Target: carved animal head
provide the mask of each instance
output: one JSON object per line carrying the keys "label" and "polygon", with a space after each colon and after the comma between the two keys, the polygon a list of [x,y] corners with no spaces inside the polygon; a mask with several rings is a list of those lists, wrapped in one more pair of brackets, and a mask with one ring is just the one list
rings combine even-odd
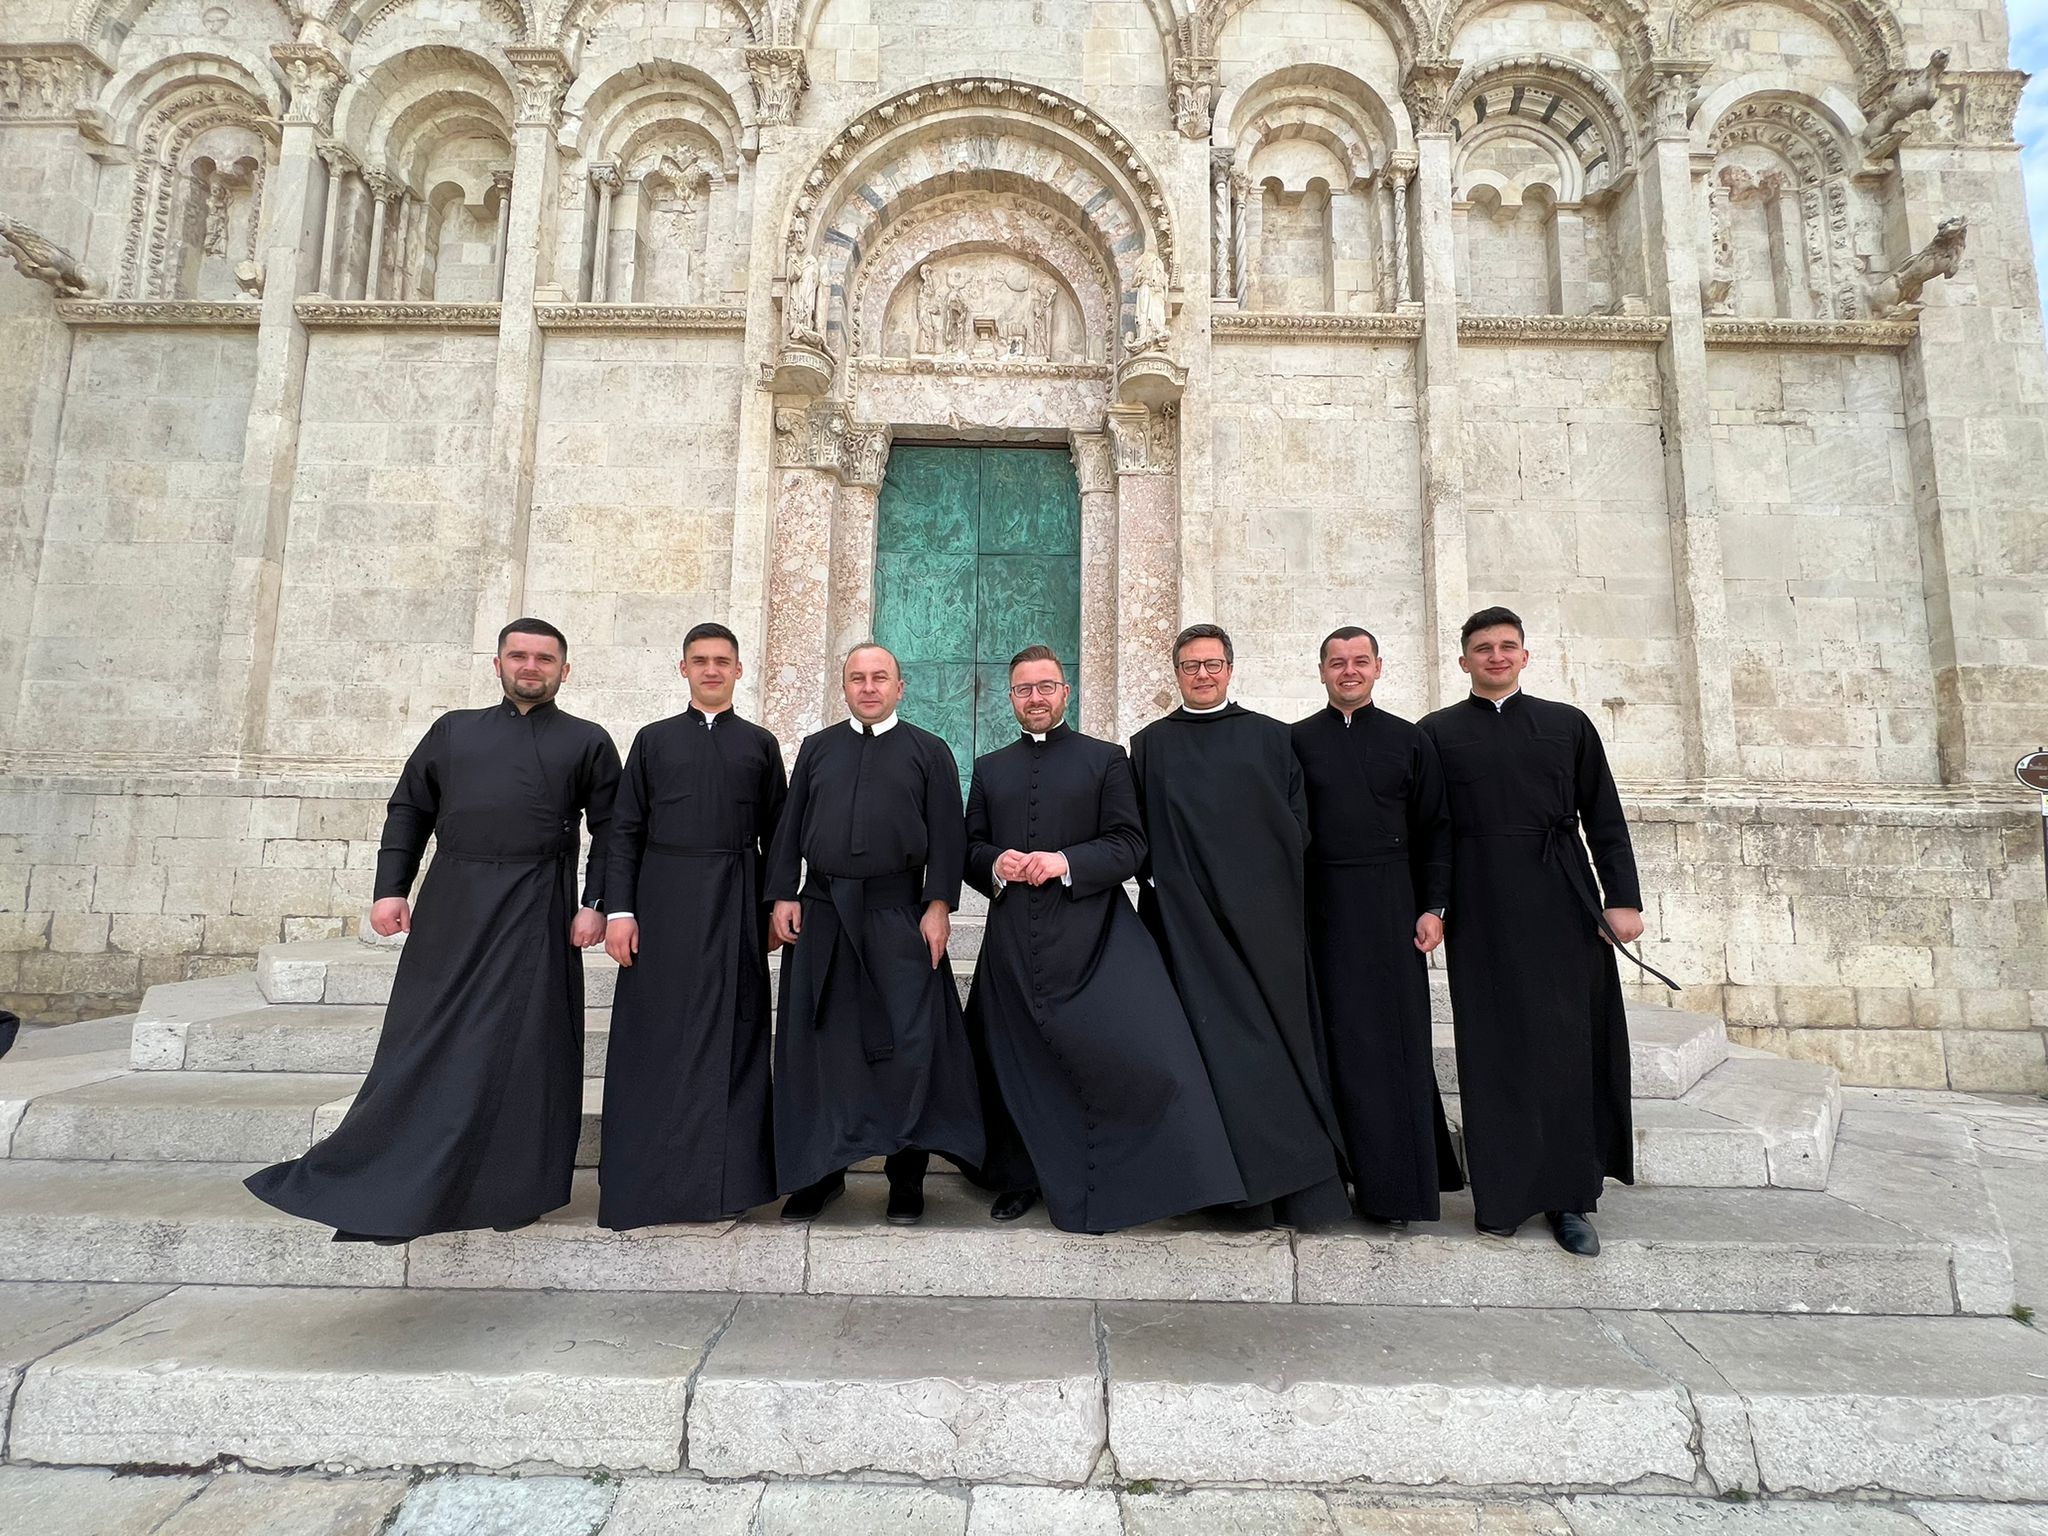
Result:
{"label": "carved animal head", "polygon": [[1950,59],[1950,51],[1946,48],[1934,50],[1931,54],[1925,71],[1930,77],[1939,75],[1946,70]]}
{"label": "carved animal head", "polygon": [[1958,269],[1966,244],[1968,224],[1967,218],[1958,216],[1941,221],[1928,249],[1934,268],[1945,277],[1953,277]]}

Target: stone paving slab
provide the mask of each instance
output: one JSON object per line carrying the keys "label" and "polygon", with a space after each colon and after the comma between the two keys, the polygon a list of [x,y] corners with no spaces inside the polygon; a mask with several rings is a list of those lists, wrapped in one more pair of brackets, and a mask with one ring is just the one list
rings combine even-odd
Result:
{"label": "stone paving slab", "polygon": [[745,1298],[706,1364],[691,1402],[689,1455],[692,1468],[714,1477],[883,1470],[924,1478],[965,1478],[1079,1484],[1089,1476],[1104,1441],[1104,1408],[1091,1305],[1083,1302],[1012,1300],[957,1301],[895,1298]]}
{"label": "stone paving slab", "polygon": [[16,1159],[273,1162],[297,1156],[311,1144],[318,1109],[355,1092],[361,1079],[345,1075],[256,1073],[133,1072],[34,1097],[21,1116],[8,1152]]}
{"label": "stone paving slab", "polygon": [[325,1477],[315,1475],[275,1476],[233,1472],[216,1477],[200,1494],[173,1514],[152,1536],[383,1536],[389,1519],[408,1495],[406,1480],[388,1475]]}
{"label": "stone paving slab", "polygon": [[114,1322],[162,1296],[162,1289],[72,1284],[32,1284],[0,1283],[0,1451],[10,1451],[6,1436],[7,1412],[27,1367],[42,1356]]}
{"label": "stone paving slab", "polygon": [[42,1060],[0,1061],[0,1155],[9,1153],[15,1136],[30,1104],[36,1099],[118,1077],[126,1071],[125,1052],[105,1051]]}
{"label": "stone paving slab", "polygon": [[460,1476],[430,1480],[407,1497],[387,1536],[477,1536],[481,1533],[516,1533],[520,1536],[586,1536],[605,1527],[616,1498],[616,1489],[581,1477],[549,1476],[517,1479],[483,1476]]}
{"label": "stone paving slab", "polygon": [[1110,1375],[1110,1443],[1123,1476],[1183,1482],[1374,1482],[1399,1486],[1529,1484],[1625,1485],[1654,1475],[1690,1483],[1695,1473],[1690,1406],[1676,1384],[1632,1358],[1584,1312],[1391,1308],[1283,1308],[1205,1304],[1105,1303],[1100,1308]]}
{"label": "stone paving slab", "polygon": [[181,1288],[30,1367],[15,1398],[9,1450],[17,1458],[57,1463],[201,1466],[226,1455],[256,1467],[287,1468],[333,1462],[384,1466],[444,1462],[500,1468],[528,1463],[668,1470],[679,1465],[689,1378],[733,1306],[725,1296]]}
{"label": "stone paving slab", "polygon": [[158,1477],[116,1476],[112,1471],[98,1468],[55,1469],[0,1465],[0,1529],[21,1536],[153,1536],[171,1516],[200,1493],[207,1483],[205,1477]]}

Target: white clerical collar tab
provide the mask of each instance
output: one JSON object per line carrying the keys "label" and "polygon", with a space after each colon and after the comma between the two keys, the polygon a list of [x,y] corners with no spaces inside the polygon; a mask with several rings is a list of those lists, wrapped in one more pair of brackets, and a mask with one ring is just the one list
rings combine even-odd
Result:
{"label": "white clerical collar tab", "polygon": [[865,732],[877,736],[886,734],[899,723],[897,714],[892,711],[888,716],[869,727],[864,727],[862,722],[857,719],[849,719],[848,723],[857,734]]}
{"label": "white clerical collar tab", "polygon": [[1185,703],[1180,707],[1189,714],[1202,715],[1218,714],[1229,707],[1231,702],[1227,697],[1224,701],[1215,706],[1200,708]]}
{"label": "white clerical collar tab", "polygon": [[1065,724],[1064,717],[1047,732],[1032,732],[1027,730],[1024,734],[1035,743],[1042,744],[1048,740],[1051,734]]}

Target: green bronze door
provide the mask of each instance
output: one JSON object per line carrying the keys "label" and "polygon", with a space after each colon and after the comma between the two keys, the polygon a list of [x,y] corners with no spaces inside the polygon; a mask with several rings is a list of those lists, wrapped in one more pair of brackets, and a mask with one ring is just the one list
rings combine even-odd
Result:
{"label": "green bronze door", "polygon": [[[875,585],[875,636],[900,658],[907,682],[901,716],[944,737],[955,753],[965,789],[973,758],[1015,738],[1018,729],[1007,698],[1009,658],[1028,644],[1043,643],[1055,649],[1074,683],[1080,636],[1080,504],[1075,473],[1067,451],[1046,448],[903,445],[892,450],[879,501]],[[1069,724],[1078,720],[1078,688],[1069,705]]]}

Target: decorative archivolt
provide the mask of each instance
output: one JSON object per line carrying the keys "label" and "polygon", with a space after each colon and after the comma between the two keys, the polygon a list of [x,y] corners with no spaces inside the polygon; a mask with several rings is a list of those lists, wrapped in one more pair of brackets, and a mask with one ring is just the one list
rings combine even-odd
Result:
{"label": "decorative archivolt", "polygon": [[[115,296],[132,299],[198,297],[176,291],[186,229],[196,227],[202,250],[230,265],[256,259],[267,175],[276,155],[279,133],[267,103],[253,91],[224,79],[164,89],[145,109],[136,142],[127,231]],[[245,207],[242,237],[236,242],[228,229],[230,200]],[[234,131],[208,155],[199,155],[200,142],[224,129]]]}
{"label": "decorative archivolt", "polygon": [[414,16],[419,0],[387,0],[364,17],[352,57],[357,68],[366,67],[377,55],[392,53],[427,40],[462,44],[488,41],[500,46],[519,44],[525,37],[526,17],[515,0],[473,0],[481,30],[471,24],[453,22],[442,16],[428,22]]}
{"label": "decorative archivolt", "polygon": [[728,173],[737,173],[743,132],[750,125],[731,91],[736,82],[720,81],[701,68],[674,58],[662,57],[631,64],[605,76],[579,76],[565,102],[560,142],[590,158],[612,154],[617,144],[656,120],[690,123],[718,146],[721,163]]}
{"label": "decorative archivolt", "polygon": [[1494,59],[1466,68],[1450,93],[1450,126],[1459,146],[1459,183],[1461,192],[1468,178],[1466,169],[1487,144],[1505,136],[1532,141],[1546,149],[1556,163],[1561,183],[1553,189],[1559,201],[1579,201],[1612,185],[1634,165],[1636,156],[1630,117],[1620,96],[1602,74],[1574,62],[1549,55],[1527,54]]}
{"label": "decorative archivolt", "polygon": [[[309,16],[324,12],[323,24],[350,43],[368,39],[373,32],[398,22],[419,0],[306,0],[305,8]],[[518,43],[532,35],[535,16],[523,0],[468,0],[484,18],[505,32],[507,42]]]}
{"label": "decorative archivolt", "polygon": [[[1418,0],[1351,0],[1386,30],[1394,45],[1398,61],[1404,69],[1426,50],[1434,29]],[[1222,32],[1232,18],[1252,4],[1255,0],[1191,0],[1186,32],[1191,44],[1186,51],[1196,56],[1213,56]]]}
{"label": "decorative archivolt", "polygon": [[1323,143],[1359,180],[1373,175],[1400,141],[1400,124],[1382,97],[1361,78],[1333,66],[1306,63],[1290,65],[1264,76],[1219,103],[1214,141],[1218,149],[1234,149],[1234,163],[1244,168],[1261,145],[1290,138],[1311,138]]}
{"label": "decorative archivolt", "polygon": [[[1614,43],[1626,67],[1632,71],[1645,63],[1657,52],[1646,5],[1640,0],[1557,0],[1561,4],[1580,11],[1599,23]],[[1446,58],[1459,56],[1458,40],[1465,28],[1480,16],[1512,0],[1452,0],[1443,8],[1434,32],[1433,56]]]}
{"label": "decorative archivolt", "polygon": [[[1708,142],[1717,165],[1709,180],[1710,249],[1703,295],[1709,313],[1722,312],[1732,274],[1731,202],[1746,196],[1789,196],[1796,200],[1808,303],[1814,319],[1855,319],[1863,312],[1862,283],[1856,257],[1851,179],[1859,163],[1846,129],[1814,102],[1788,93],[1772,92],[1745,97],[1720,116],[1709,131]],[[1722,161],[1742,146],[1759,146],[1786,169],[1757,175]],[[1788,174],[1791,184],[1778,187],[1772,177]]]}
{"label": "decorative archivolt", "polygon": [[500,66],[485,55],[444,45],[424,45],[387,58],[344,88],[334,112],[335,137],[355,150],[367,167],[386,163],[403,176],[406,164],[436,143],[480,131],[507,141],[514,114],[513,90]]}
{"label": "decorative archivolt", "polygon": [[[1885,0],[1780,0],[1793,9],[1818,19],[1842,45],[1846,57],[1855,65],[1861,84],[1868,89],[1905,64],[1904,40],[1898,20]],[[1699,51],[1699,26],[1713,11],[1738,0],[1679,0],[1671,17],[1669,54],[1674,57],[1692,57]]]}
{"label": "decorative archivolt", "polygon": [[117,143],[135,143],[142,121],[164,101],[198,85],[221,84],[261,100],[269,117],[280,117],[284,110],[284,100],[272,70],[256,56],[241,57],[239,48],[234,51],[178,52],[114,76],[100,94],[98,103],[107,120],[109,136]]}
{"label": "decorative archivolt", "polygon": [[[556,44],[572,54],[602,20],[604,12],[619,0],[546,0],[537,37]],[[771,40],[775,23],[771,10],[772,0],[705,0],[708,9],[721,11],[731,17],[744,42],[765,43]]]}
{"label": "decorative archivolt", "polygon": [[[104,43],[118,47],[154,0],[76,0],[67,25],[67,37],[90,45]],[[259,0],[278,13],[284,25],[279,34],[281,38],[289,38],[297,28],[299,17],[291,0]]]}

